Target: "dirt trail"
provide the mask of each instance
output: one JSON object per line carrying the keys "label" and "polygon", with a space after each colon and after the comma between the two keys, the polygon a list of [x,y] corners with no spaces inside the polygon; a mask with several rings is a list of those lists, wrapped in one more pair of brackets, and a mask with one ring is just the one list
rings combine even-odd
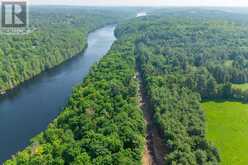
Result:
{"label": "dirt trail", "polygon": [[159,131],[155,124],[153,120],[153,112],[149,103],[149,101],[148,97],[144,88],[144,83],[140,73],[140,69],[138,66],[137,69],[136,77],[139,81],[139,91],[140,105],[143,111],[146,124],[147,128],[146,133],[146,140],[145,151],[143,157],[143,165],[163,165],[164,163],[164,159],[166,151],[165,146],[161,137],[159,133]]}

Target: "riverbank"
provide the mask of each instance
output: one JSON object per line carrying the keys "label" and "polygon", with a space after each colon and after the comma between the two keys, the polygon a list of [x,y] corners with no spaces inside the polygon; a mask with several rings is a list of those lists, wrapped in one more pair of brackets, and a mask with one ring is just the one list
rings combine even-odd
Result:
{"label": "riverbank", "polygon": [[[56,64],[52,67],[51,68],[47,68],[43,70],[35,75],[31,77],[30,78],[23,81],[21,81],[15,84],[13,84],[7,89],[1,89],[0,87],[0,97],[1,97],[8,94],[10,91],[14,90],[20,86],[23,85],[29,81],[31,81],[41,74],[45,72],[51,71],[51,70],[55,69],[61,65],[65,64],[65,63],[69,62],[78,56],[82,55],[85,50],[87,49],[88,45],[85,41],[84,47],[79,51],[80,52],[75,53],[62,61]],[[115,26],[118,24],[114,23],[107,23],[107,24],[99,26],[97,26],[87,32],[87,36],[88,36],[92,33],[93,33],[99,29],[110,26]]]}
{"label": "riverbank", "polygon": [[5,96],[3,95],[8,95],[8,93],[18,88],[22,85],[25,85],[25,83],[29,83],[28,82],[33,80],[42,74],[46,72],[47,72],[51,71],[55,69],[61,65],[62,65],[69,62],[78,56],[82,55],[83,53],[86,49],[88,45],[86,44],[84,48],[79,52],[74,55],[73,55],[61,62],[57,64],[50,68],[48,68],[44,70],[43,70],[32,77],[29,78],[29,79],[22,81],[17,84],[12,85],[9,89],[4,90],[0,91],[0,97]]}
{"label": "riverbank", "polygon": [[[143,151],[144,141],[144,133],[145,129],[143,115],[138,103],[137,90],[137,81],[133,78],[135,73],[135,64],[134,45],[130,42],[124,39],[118,39],[114,44],[106,56],[99,61],[91,70],[87,78],[74,89],[72,96],[68,98],[69,102],[60,114],[50,123],[49,127],[33,139],[31,145],[21,152],[16,155],[10,160],[6,162],[6,165],[16,163],[34,164],[56,164],[58,161],[63,164],[107,164],[140,164]],[[103,39],[97,47],[92,47],[95,52],[99,52],[99,47],[106,43],[106,33],[102,33],[98,36]]]}
{"label": "riverbank", "polygon": [[79,55],[56,67],[48,71],[46,71],[16,88],[0,98],[0,129],[1,133],[0,140],[0,164],[5,160],[11,157],[11,155],[23,149],[30,143],[30,139],[42,131],[47,128],[48,124],[58,115],[67,103],[73,88],[74,87],[82,82],[84,78],[89,72],[91,67],[103,57],[109,50],[116,39],[114,35],[115,26],[107,26],[89,34],[88,39],[88,45],[83,54]]}

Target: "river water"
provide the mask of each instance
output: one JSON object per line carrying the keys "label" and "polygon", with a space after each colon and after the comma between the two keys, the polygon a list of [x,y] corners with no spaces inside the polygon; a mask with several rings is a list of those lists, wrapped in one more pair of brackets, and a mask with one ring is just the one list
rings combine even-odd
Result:
{"label": "river water", "polygon": [[5,160],[9,158],[18,151],[24,149],[29,144],[29,140],[37,134],[44,130],[53,119],[54,119],[67,103],[67,101],[71,94],[73,86],[80,84],[89,71],[91,66],[98,61],[106,54],[115,40],[114,32],[115,26],[107,26],[89,34],[88,39],[88,47],[84,53],[49,71],[43,73],[32,80],[26,82],[19,87],[9,92],[7,95],[0,98],[0,165]]}

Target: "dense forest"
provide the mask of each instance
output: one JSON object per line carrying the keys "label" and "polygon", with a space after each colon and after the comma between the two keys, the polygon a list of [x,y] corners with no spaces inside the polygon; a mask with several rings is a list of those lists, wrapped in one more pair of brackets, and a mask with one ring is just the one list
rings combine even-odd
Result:
{"label": "dense forest", "polygon": [[67,107],[54,122],[50,124],[47,130],[43,132],[32,140],[32,144],[26,149],[18,154],[10,161],[8,161],[4,164],[28,164],[32,165],[43,164],[97,164],[101,165],[106,164],[140,164],[141,156],[143,151],[144,141],[144,124],[142,112],[138,106],[137,89],[138,84],[135,78],[135,64],[134,47],[131,41],[126,40],[122,40],[115,43],[112,49],[99,64],[93,67],[88,77],[85,79],[83,84],[75,88],[72,96]]}
{"label": "dense forest", "polygon": [[247,20],[241,20],[236,17],[229,17],[225,14],[217,13],[204,15],[204,11],[197,12],[187,11],[173,13],[167,12],[159,13],[155,16],[140,18],[124,24],[117,29],[117,37],[130,35],[136,38],[135,43],[137,61],[141,67],[142,74],[154,113],[154,119],[159,127],[164,138],[164,142],[168,150],[165,159],[165,164],[218,164],[220,157],[216,148],[207,142],[205,135],[205,121],[203,112],[200,106],[201,99],[230,99],[247,100],[247,92],[232,89],[232,83],[243,83],[247,82],[248,71],[247,68],[248,51],[247,46],[248,40]]}
{"label": "dense forest", "polygon": [[[153,119],[159,129],[167,150],[164,162],[169,165],[179,164],[186,165],[195,165],[218,164],[221,160],[217,148],[206,140],[205,127],[205,117],[200,105],[202,100],[211,99],[234,99],[245,100],[247,92],[232,89],[232,83],[243,83],[248,82],[248,59],[247,38],[248,32],[246,20],[240,21],[239,17],[234,18],[224,14],[207,12],[201,12],[198,16],[197,11],[185,11],[180,14],[176,12],[158,12],[154,15],[133,19],[120,23],[115,32],[118,39],[108,54],[97,64],[93,67],[90,73],[81,85],[75,88],[67,106],[64,110],[48,127],[44,132],[33,138],[29,147],[19,153],[10,160],[6,161],[4,165],[19,164],[115,164],[141,164],[142,155],[144,151],[145,124],[138,100],[138,81],[135,77],[136,65],[140,67],[148,97],[154,113]],[[73,32],[73,28],[67,29]]]}
{"label": "dense forest", "polygon": [[[196,30],[190,28],[186,23],[193,24],[191,20],[185,21],[183,18],[180,26],[178,26],[180,19],[171,18],[171,20],[162,18],[152,17],[154,18],[145,18],[142,20],[138,19],[130,25],[122,26],[116,31],[118,36],[124,36],[128,33],[137,38],[135,43],[136,47],[136,53],[137,59],[141,66],[143,78],[145,81],[151,104],[152,104],[154,113],[154,119],[160,128],[164,138],[164,142],[167,148],[168,152],[165,159],[166,164],[207,164],[205,163],[218,164],[219,158],[217,150],[206,141],[204,129],[204,118],[203,113],[200,108],[200,96],[185,85],[187,68],[194,67],[188,61],[185,49],[192,49],[191,45],[185,45],[192,43],[187,40],[187,34],[192,35],[190,34]],[[179,30],[184,27],[188,29]],[[189,54],[192,55],[193,51]],[[199,25],[197,22],[195,25]]]}
{"label": "dense forest", "polygon": [[135,16],[134,10],[121,10],[121,12],[117,9],[107,8],[103,9],[97,8],[84,8],[76,7],[72,8],[52,7],[31,7],[30,12],[30,27],[33,31],[27,35],[8,35],[0,34],[0,94],[4,93],[8,90],[44,71],[53,67],[80,53],[87,45],[86,41],[88,33],[104,25],[117,23],[124,18]]}

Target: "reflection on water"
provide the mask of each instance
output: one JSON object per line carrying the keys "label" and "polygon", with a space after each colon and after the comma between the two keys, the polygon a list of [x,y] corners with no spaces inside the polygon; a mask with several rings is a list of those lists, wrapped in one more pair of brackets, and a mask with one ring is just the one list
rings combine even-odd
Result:
{"label": "reflection on water", "polygon": [[32,80],[26,82],[22,85],[0,98],[0,164],[7,159],[13,154],[27,146],[31,138],[46,128],[49,123],[54,119],[66,104],[72,90],[72,87],[80,83],[87,74],[91,66],[98,61],[101,57],[107,53],[115,39],[114,34],[115,26],[107,26],[109,27],[102,28],[90,34],[88,38],[88,47],[84,53],[49,71],[43,73]]}

